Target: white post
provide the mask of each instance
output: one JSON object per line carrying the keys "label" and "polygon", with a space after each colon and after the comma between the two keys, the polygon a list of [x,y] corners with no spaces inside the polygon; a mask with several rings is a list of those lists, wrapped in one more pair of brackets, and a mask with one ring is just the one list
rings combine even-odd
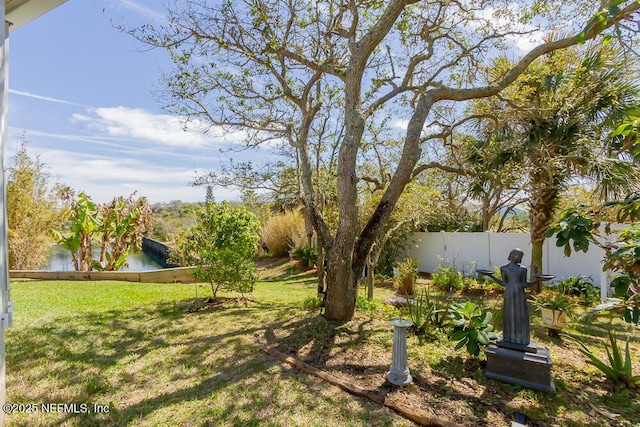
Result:
{"label": "white post", "polygon": [[412,381],[412,377],[407,366],[407,361],[406,334],[407,330],[412,324],[410,321],[399,318],[394,318],[389,321],[394,328],[392,358],[392,364],[388,373],[387,378],[389,382],[395,385],[404,386],[410,384]]}
{"label": "white post", "polygon": [[609,288],[609,282],[608,280],[609,272],[610,271],[606,270],[601,272],[600,285],[600,296],[601,302],[605,302],[608,298]]}
{"label": "white post", "polygon": [[[0,175],[0,290],[0,405],[4,406],[6,402],[5,359],[5,331],[11,324],[11,317],[12,313],[9,295],[8,236],[7,228],[5,158],[6,152],[7,130],[8,86],[8,25],[5,20],[5,8],[6,4],[4,0],[0,5],[0,18],[4,25],[4,37],[1,37],[0,48],[0,164],[2,168]],[[2,411],[0,418],[0,427],[5,425],[5,415]]]}

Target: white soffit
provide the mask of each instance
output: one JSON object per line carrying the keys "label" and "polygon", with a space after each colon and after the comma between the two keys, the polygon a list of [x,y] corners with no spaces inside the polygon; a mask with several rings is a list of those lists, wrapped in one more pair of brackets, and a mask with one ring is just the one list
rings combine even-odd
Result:
{"label": "white soffit", "polygon": [[9,32],[10,32],[18,28],[53,9],[61,4],[66,2],[68,0],[5,0],[5,19],[9,24]]}

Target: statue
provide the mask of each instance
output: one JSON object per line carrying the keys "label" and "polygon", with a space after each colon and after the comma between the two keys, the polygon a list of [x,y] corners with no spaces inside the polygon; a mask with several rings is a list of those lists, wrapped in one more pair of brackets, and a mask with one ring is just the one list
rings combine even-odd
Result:
{"label": "statue", "polygon": [[494,281],[504,287],[503,322],[503,338],[495,344],[489,344],[486,349],[487,363],[484,373],[485,377],[545,392],[555,393],[556,389],[551,373],[552,362],[548,349],[530,339],[530,330],[529,313],[526,296],[525,289],[539,282],[551,279],[555,276],[543,275],[535,275],[533,282],[527,282],[527,269],[520,265],[524,252],[520,249],[513,249],[508,256],[509,264],[500,267],[502,280],[497,280],[492,270],[477,270],[478,273],[489,277]]}
{"label": "statue", "polygon": [[494,281],[504,287],[503,322],[503,338],[497,345],[518,349],[527,350],[530,343],[530,331],[529,312],[525,290],[526,288],[536,284],[541,281],[550,280],[554,276],[549,276],[537,275],[532,282],[527,282],[527,268],[520,266],[524,253],[521,249],[516,248],[511,251],[508,258],[509,264],[500,267],[502,282],[494,276],[494,272],[490,270],[477,270],[479,274],[485,275],[489,277]]}

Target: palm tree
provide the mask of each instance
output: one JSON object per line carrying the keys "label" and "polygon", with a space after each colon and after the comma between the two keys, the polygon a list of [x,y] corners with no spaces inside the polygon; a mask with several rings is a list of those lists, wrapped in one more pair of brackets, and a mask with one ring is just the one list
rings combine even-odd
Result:
{"label": "palm tree", "polygon": [[559,198],[566,186],[576,179],[590,179],[605,198],[627,191],[639,182],[638,165],[623,158],[619,150],[620,138],[611,138],[611,129],[640,105],[640,89],[625,66],[625,60],[617,50],[600,48],[591,49],[581,55],[577,49],[554,53],[538,60],[516,83],[497,98],[476,104],[475,109],[499,117],[499,128],[494,127],[490,130],[501,137],[505,152],[496,158],[502,163],[506,153],[509,161],[521,164],[527,172],[527,190],[529,198],[531,246],[531,276],[542,273],[542,251],[545,237],[554,217]]}

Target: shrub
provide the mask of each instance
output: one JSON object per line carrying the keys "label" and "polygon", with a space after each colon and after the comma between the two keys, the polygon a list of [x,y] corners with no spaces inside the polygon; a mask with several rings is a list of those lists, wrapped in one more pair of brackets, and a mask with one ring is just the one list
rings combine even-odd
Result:
{"label": "shrub", "polygon": [[253,258],[259,237],[260,226],[255,217],[244,208],[232,208],[226,201],[219,204],[208,201],[203,212],[198,215],[198,226],[191,230],[179,247],[180,257],[196,267],[195,275],[199,279],[211,284],[214,299],[218,290],[223,289],[236,291],[242,294],[252,291],[257,278],[257,272],[253,262]]}
{"label": "shrub", "polygon": [[299,247],[305,246],[307,242],[303,215],[297,211],[288,211],[286,213],[275,215],[266,220],[262,228],[261,239],[267,247],[272,256],[281,257],[286,256],[289,250]]}
{"label": "shrub", "polygon": [[[640,270],[640,226],[633,224],[630,228],[626,228],[617,232],[618,236],[618,241],[605,247],[606,255],[603,269],[617,272],[621,274],[615,281],[615,293],[617,298],[600,305],[585,316],[589,317],[598,313],[614,311],[621,312],[625,321],[640,326]],[[587,252],[590,242],[602,246],[594,237],[597,233],[596,224],[590,219],[586,217],[584,209],[569,209],[561,217],[561,221],[549,230],[547,238],[556,234],[557,246],[565,246],[565,253],[570,255],[570,245],[573,241],[574,250]],[[624,200],[606,203],[604,207],[616,207],[620,209],[618,213],[619,219],[637,219],[637,214],[640,210],[638,203],[640,195],[633,193]]]}
{"label": "shrub", "polygon": [[[478,274],[476,278],[477,283],[479,283],[482,289],[491,290],[503,291],[504,287],[493,281],[492,279],[485,275]],[[499,266],[495,266],[493,270],[494,272],[493,276],[496,280],[501,281],[502,279],[500,268]]]}
{"label": "shrub", "polygon": [[448,291],[453,289],[460,290],[464,290],[468,287],[468,283],[463,276],[461,272],[458,271],[454,265],[446,265],[440,264],[437,271],[432,274],[431,280],[434,285],[441,289]]}
{"label": "shrub", "polygon": [[[59,230],[52,229],[48,232],[60,246],[71,252],[75,271],[89,271],[93,270],[116,271],[127,265],[127,256],[131,250],[135,251],[140,250],[142,243],[142,235],[151,232],[151,210],[145,198],[134,199],[133,194],[126,199],[122,196],[114,198],[109,204],[96,204],[85,193],[81,191],[69,212],[69,220],[71,224],[71,232],[65,233]],[[99,259],[93,260],[92,244],[97,241],[100,245]]]}
{"label": "shrub", "polygon": [[380,307],[380,303],[375,300],[370,300],[366,298],[359,295],[356,300],[356,308],[358,311],[371,312],[376,311]]}
{"label": "shrub", "polygon": [[546,291],[534,296],[531,302],[536,310],[547,309],[563,312],[570,316],[572,308],[576,305],[562,293],[550,291]]}
{"label": "shrub", "polygon": [[302,246],[295,249],[294,255],[302,260],[305,267],[313,267],[317,262],[318,253],[317,248],[313,247]]}
{"label": "shrub", "polygon": [[423,289],[422,293],[418,297],[413,303],[410,302],[407,307],[410,319],[413,324],[412,331],[418,338],[420,345],[423,341],[430,332],[430,330],[443,328],[447,322],[450,305],[441,303],[438,299],[431,299],[430,295],[427,289]]}
{"label": "shrub", "polygon": [[[49,239],[46,232],[51,228],[57,228],[62,225],[66,214],[66,208],[60,208],[60,202],[64,203],[63,192],[50,189],[50,176],[46,171],[46,165],[40,161],[39,156],[31,156],[27,151],[27,143],[24,136],[17,149],[15,156],[7,170],[6,195],[7,200],[6,207],[9,259],[9,269],[32,269],[41,268],[47,264],[49,253]],[[56,190],[62,190],[63,186],[56,186]]]}
{"label": "shrub", "polygon": [[577,277],[571,276],[563,281],[559,282],[556,286],[558,292],[567,295],[575,296],[580,298],[588,305],[598,302],[600,299],[600,290],[593,283],[591,277],[579,276]]}
{"label": "shrub", "polygon": [[322,300],[316,296],[310,296],[306,298],[305,299],[302,304],[304,309],[312,310],[319,309],[322,305]]}
{"label": "shrub", "polygon": [[453,318],[454,326],[451,337],[455,341],[459,341],[455,348],[457,350],[466,346],[467,353],[473,357],[478,357],[481,347],[488,345],[490,341],[499,338],[493,331],[492,320],[492,313],[487,309],[483,309],[468,301],[464,303],[458,303],[451,306],[451,317]]}

